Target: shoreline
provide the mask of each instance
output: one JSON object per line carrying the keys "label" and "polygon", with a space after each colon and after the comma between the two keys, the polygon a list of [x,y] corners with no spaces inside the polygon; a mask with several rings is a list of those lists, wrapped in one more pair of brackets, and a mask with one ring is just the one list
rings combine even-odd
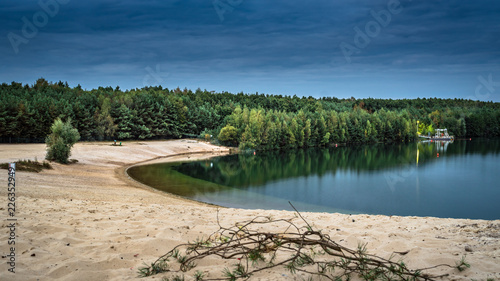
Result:
{"label": "shoreline", "polygon": [[[186,159],[187,155],[200,154],[217,156],[224,154],[227,149],[200,142],[188,142],[184,140],[125,142],[123,147],[114,147],[107,143],[76,143],[71,158],[79,159],[78,163],[70,165],[53,164],[54,170],[45,170],[39,174],[18,172],[17,211],[18,226],[16,232],[16,274],[9,273],[4,258],[0,267],[0,279],[23,280],[159,280],[162,275],[139,279],[136,270],[145,263],[149,264],[178,244],[208,236],[218,229],[217,221],[224,225],[230,225],[259,216],[272,216],[276,218],[292,218],[294,212],[278,210],[250,210],[218,207],[153,189],[133,180],[125,172],[128,167],[166,158],[170,160]],[[437,271],[451,274],[448,279],[459,280],[485,280],[489,278],[500,279],[500,220],[447,219],[428,217],[408,217],[373,215],[350,215],[335,213],[301,213],[311,224],[329,234],[331,238],[345,246],[353,248],[360,243],[368,243],[368,252],[387,258],[396,251],[410,251],[401,257],[410,268],[420,268],[442,263],[453,264],[465,254],[472,267],[464,272],[449,269]],[[0,162],[16,161],[20,159],[44,159],[45,151],[44,144],[0,144]],[[208,273],[221,272],[223,263],[216,258],[210,258],[197,268]],[[283,280],[283,274],[291,275],[283,269],[262,272],[255,276],[255,280]],[[0,252],[3,257],[7,254],[8,229],[4,227],[0,233]],[[7,204],[7,188],[0,188],[0,208],[5,215]],[[7,184],[7,170],[0,170],[0,183]],[[1,215],[2,225],[6,226],[5,216]]]}
{"label": "shoreline", "polygon": [[[181,161],[185,161],[187,156],[193,156],[193,159],[187,158],[187,160],[194,161],[202,160],[229,154],[214,155],[205,153],[195,152],[189,152],[187,153],[183,153],[171,155],[163,156],[135,163],[131,165],[116,168],[115,172],[116,172],[118,177],[122,177],[122,180],[129,181],[131,185],[137,186],[148,191],[153,192],[167,196],[172,196],[176,198],[190,202],[212,207],[221,208],[227,208],[227,207],[222,206],[185,197],[172,193],[165,191],[160,190],[138,181],[131,177],[128,173],[128,169],[136,166],[153,164],[158,163],[167,163]],[[180,159],[172,159],[172,158],[180,157]],[[164,161],[166,160],[173,160],[171,161]]]}

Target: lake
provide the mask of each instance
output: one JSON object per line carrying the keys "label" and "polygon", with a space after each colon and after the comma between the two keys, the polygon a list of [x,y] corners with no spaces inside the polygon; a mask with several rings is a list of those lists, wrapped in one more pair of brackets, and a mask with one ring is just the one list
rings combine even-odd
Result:
{"label": "lake", "polygon": [[424,142],[388,145],[384,144],[297,150],[282,152],[260,152],[236,154],[199,161],[154,164],[133,167],[127,170],[130,176],[140,182],[164,191],[195,200],[222,206],[249,209],[269,209],[292,210],[288,200],[300,211],[335,212],[350,214],[375,214],[409,216],[428,216],[448,218],[500,219],[500,139],[473,139],[450,142]]}

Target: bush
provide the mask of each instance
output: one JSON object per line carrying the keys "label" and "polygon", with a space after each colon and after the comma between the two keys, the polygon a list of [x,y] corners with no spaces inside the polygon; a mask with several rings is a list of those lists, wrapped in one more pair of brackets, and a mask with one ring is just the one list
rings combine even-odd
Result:
{"label": "bush", "polygon": [[46,159],[51,161],[55,161],[60,163],[67,164],[72,146],[80,139],[80,135],[77,129],[74,128],[71,124],[71,120],[67,120],[66,122],[62,122],[60,118],[56,119],[51,127],[51,134],[46,138],[47,150]]}
{"label": "bush", "polygon": [[[33,161],[29,159],[27,160],[19,160],[15,162],[16,164],[16,171],[21,171],[34,172],[38,173],[42,171],[44,169],[52,169],[52,167],[49,162],[45,162],[45,161],[41,163],[36,160],[34,161]],[[8,169],[9,163],[2,163],[0,166],[1,169]]]}
{"label": "bush", "polygon": [[219,141],[227,145],[234,146],[238,145],[237,144],[237,129],[234,127],[230,125],[228,125],[221,129],[221,130],[218,136]]}

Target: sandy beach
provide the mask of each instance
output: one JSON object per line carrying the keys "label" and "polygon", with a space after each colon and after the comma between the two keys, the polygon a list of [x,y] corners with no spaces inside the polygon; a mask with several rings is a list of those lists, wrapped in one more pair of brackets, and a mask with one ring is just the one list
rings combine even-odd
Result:
{"label": "sandy beach", "polygon": [[[10,234],[7,212],[7,170],[0,170],[0,225],[0,251],[1,255],[0,280],[161,280],[162,275],[139,279],[137,272],[139,267],[152,262],[178,244],[209,236],[217,229],[217,209],[221,224],[227,226],[262,215],[277,218],[292,218],[294,213],[280,210],[246,210],[222,208],[192,201],[151,189],[130,179],[126,174],[127,167],[148,161],[171,161],[211,157],[228,153],[228,149],[193,140],[175,140],[171,141],[142,141],[124,142],[122,146],[111,146],[109,142],[76,143],[69,158],[78,159],[77,163],[69,165],[52,164],[54,169],[38,173],[16,172],[16,186],[15,273],[9,272],[8,256],[10,252],[8,242]],[[354,248],[360,243],[367,243],[369,253],[388,258],[395,252],[409,252],[401,257],[411,268],[421,268],[444,263],[452,265],[464,255],[472,267],[464,272],[447,268],[440,269],[436,272],[451,274],[443,280],[500,280],[500,221],[457,219],[316,213],[301,213],[309,222],[330,235],[332,239],[344,246]],[[0,164],[21,159],[44,160],[45,144],[0,144]],[[280,268],[259,273],[253,280],[301,280],[301,274],[295,276]],[[223,269],[221,261],[213,257],[199,265],[199,270],[212,274]]]}

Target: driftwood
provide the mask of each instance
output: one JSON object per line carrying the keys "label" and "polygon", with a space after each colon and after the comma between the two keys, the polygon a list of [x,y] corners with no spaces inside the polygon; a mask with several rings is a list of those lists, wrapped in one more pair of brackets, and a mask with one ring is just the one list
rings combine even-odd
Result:
{"label": "driftwood", "polygon": [[[311,278],[316,277],[320,280],[348,280],[355,276],[365,280],[435,280],[449,275],[433,275],[426,272],[432,269],[443,267],[456,268],[461,271],[470,266],[463,259],[454,266],[442,264],[427,268],[411,270],[403,261],[393,261],[394,256],[387,259],[367,253],[366,245],[359,245],[357,249],[350,249],[335,242],[327,235],[318,230],[314,230],[297,210],[297,217],[290,219],[273,219],[269,217],[257,217],[249,221],[237,223],[229,228],[221,226],[217,217],[219,230],[206,239],[184,244],[180,244],[164,255],[160,257],[149,266],[144,267],[139,270],[139,276],[149,276],[168,271],[172,280],[184,280],[184,275],[196,269],[196,262],[210,256],[216,256],[224,260],[235,261],[231,268],[225,267],[219,276],[207,276],[199,271],[193,272],[194,280],[227,280],[248,279],[257,272],[274,268],[284,267],[293,274],[300,272],[309,274]],[[264,227],[267,229],[277,227],[284,230],[277,233],[258,231]],[[291,221],[298,217],[303,220],[306,226],[300,227]]]}

